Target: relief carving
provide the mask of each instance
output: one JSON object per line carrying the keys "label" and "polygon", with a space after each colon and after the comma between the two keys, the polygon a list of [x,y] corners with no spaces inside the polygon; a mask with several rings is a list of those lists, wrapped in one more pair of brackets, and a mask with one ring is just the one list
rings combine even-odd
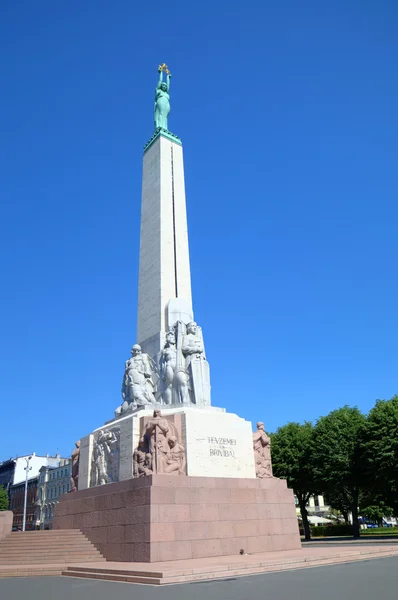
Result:
{"label": "relief carving", "polygon": [[114,482],[119,480],[120,437],[120,429],[103,429],[94,434],[94,439],[91,466],[91,482],[90,486],[96,486]]}
{"label": "relief carving", "polygon": [[152,418],[148,420],[145,426],[143,435],[137,448],[134,453],[133,462],[133,472],[135,477],[149,475],[153,473],[182,475],[186,475],[186,462],[185,449],[179,440],[179,435],[176,426],[170,421],[163,417],[160,410],[155,410]]}
{"label": "relief carving", "polygon": [[140,477],[152,474],[152,458],[150,453],[146,451],[146,447],[145,440],[142,438],[140,441],[138,446],[134,452],[133,457],[133,477]]}

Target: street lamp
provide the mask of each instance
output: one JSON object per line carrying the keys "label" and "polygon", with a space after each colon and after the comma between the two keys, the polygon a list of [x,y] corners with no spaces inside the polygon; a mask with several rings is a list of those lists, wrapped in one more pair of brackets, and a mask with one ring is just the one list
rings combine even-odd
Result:
{"label": "street lamp", "polygon": [[22,530],[23,531],[25,531],[26,519],[27,499],[27,495],[28,483],[29,471],[33,468],[29,466],[29,461],[31,460],[32,456],[30,456],[25,458],[26,463],[26,467],[24,469],[26,472],[25,486],[24,497],[23,521]]}

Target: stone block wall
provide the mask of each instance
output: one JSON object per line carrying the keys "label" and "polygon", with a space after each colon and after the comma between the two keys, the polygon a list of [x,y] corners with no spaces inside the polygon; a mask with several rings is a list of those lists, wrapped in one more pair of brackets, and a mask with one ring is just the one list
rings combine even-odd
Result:
{"label": "stone block wall", "polygon": [[11,511],[0,511],[0,540],[4,539],[6,536],[10,534],[12,530],[13,518],[13,512]]}
{"label": "stone block wall", "polygon": [[63,496],[56,508],[54,529],[80,529],[108,560],[119,561],[152,562],[238,554],[241,549],[249,553],[296,549],[301,547],[293,494],[286,486],[286,482],[277,478],[261,479],[242,479],[154,475],[88,489]]}

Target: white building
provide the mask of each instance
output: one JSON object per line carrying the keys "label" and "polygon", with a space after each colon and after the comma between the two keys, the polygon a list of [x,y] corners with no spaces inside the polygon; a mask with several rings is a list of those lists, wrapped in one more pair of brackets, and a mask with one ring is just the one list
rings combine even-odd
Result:
{"label": "white building", "polygon": [[69,492],[70,488],[71,468],[71,463],[70,459],[60,459],[59,466],[54,467],[50,466],[42,466],[40,469],[39,481],[36,505],[36,527],[43,529],[51,529],[54,515],[55,506],[59,501],[61,495]]}
{"label": "white building", "polygon": [[21,456],[16,458],[11,458],[7,461],[0,463],[0,484],[7,489],[11,486],[19,483],[25,481],[26,475],[25,467],[27,463],[26,459],[30,457],[29,464],[29,479],[33,478],[39,475],[39,472],[42,466],[56,467],[59,465],[61,458],[59,454],[54,457],[49,456],[48,454],[44,456],[38,456],[34,451],[33,454]]}
{"label": "white building", "polygon": [[[330,505],[325,504],[323,495],[315,495],[311,496],[306,506],[307,511],[308,515],[308,520],[311,525],[319,525],[323,524],[332,523],[332,520],[326,517],[330,512]],[[299,506],[297,498],[295,496],[296,509],[297,515],[301,520],[301,515]]]}

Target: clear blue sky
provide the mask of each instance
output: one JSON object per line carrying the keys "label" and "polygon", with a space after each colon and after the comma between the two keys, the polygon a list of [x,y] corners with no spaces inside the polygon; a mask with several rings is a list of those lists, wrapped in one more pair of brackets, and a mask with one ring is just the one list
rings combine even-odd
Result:
{"label": "clear blue sky", "polygon": [[229,2],[134,2],[129,0],[5,1],[0,2],[0,65],[1,323],[0,389],[1,409],[0,459],[29,452],[70,454],[74,441],[110,419],[119,402],[124,363],[135,340],[142,148],[153,132],[152,111],[158,64],[165,61],[173,73],[170,129],[183,138],[195,317],[203,329],[211,370],[213,403],[253,421],[263,419],[269,432],[289,421],[311,420],[347,403],[368,412],[376,398],[387,398],[398,392],[397,298],[398,228],[398,115],[398,4],[393,0],[304,0]]}

